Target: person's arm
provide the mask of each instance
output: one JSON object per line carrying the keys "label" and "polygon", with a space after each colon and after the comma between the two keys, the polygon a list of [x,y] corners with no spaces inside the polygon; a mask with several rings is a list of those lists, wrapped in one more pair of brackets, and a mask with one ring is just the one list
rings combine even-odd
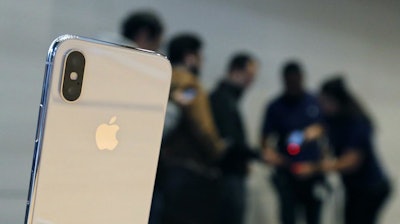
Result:
{"label": "person's arm", "polygon": [[273,110],[272,106],[270,106],[266,109],[266,113],[263,124],[261,138],[261,145],[263,150],[262,155],[263,158],[265,162],[273,166],[282,167],[280,166],[285,166],[287,163],[285,157],[278,153],[276,149],[276,136],[274,136],[274,132],[276,132],[276,117]]}
{"label": "person's arm", "polygon": [[304,129],[304,137],[306,141],[314,141],[319,139],[322,138],[325,133],[324,127],[325,121],[324,117],[321,112],[321,108],[319,106],[318,100],[314,98],[311,105],[310,105],[312,109],[313,123]]}
{"label": "person's arm", "polygon": [[[225,143],[221,140],[215,127],[214,122],[211,116],[211,112],[207,96],[205,92],[201,87],[197,79],[190,74],[185,70],[180,70],[176,69],[173,74],[172,78],[171,93],[171,98],[175,101],[183,96],[182,93],[188,89],[192,89],[196,95],[187,103],[177,102],[181,107],[182,112],[185,116],[185,122],[189,123],[190,130],[193,134],[205,146],[201,147],[210,158],[217,158],[221,154],[222,154],[225,148]],[[179,95],[173,96],[174,92],[179,93]]]}
{"label": "person's arm", "polygon": [[245,136],[241,135],[241,130],[237,130],[237,125],[232,121],[237,118],[236,116],[240,115],[236,105],[232,105],[229,101],[231,100],[228,96],[223,93],[217,91],[211,94],[210,99],[211,108],[215,123],[218,129],[219,133],[229,145],[227,154],[231,153],[244,159],[261,159],[260,150],[258,150],[251,148],[246,140]]}
{"label": "person's arm", "polygon": [[283,167],[287,165],[287,161],[285,158],[285,157],[278,153],[274,147],[267,146],[263,148],[263,154],[262,156],[265,162],[273,166],[278,167]]}
{"label": "person's arm", "polygon": [[237,141],[239,140],[235,138],[232,133],[235,131],[235,127],[232,121],[232,114],[229,107],[230,106],[228,102],[229,99],[220,93],[216,92],[218,93],[214,93],[209,97],[212,114],[215,122],[216,127],[221,137],[225,138],[223,139],[228,139],[228,141]]}
{"label": "person's arm", "polygon": [[356,171],[360,166],[363,160],[363,156],[360,150],[352,149],[348,149],[345,153],[336,159],[326,159],[322,161],[321,168],[322,171],[327,172],[334,171],[342,173],[351,173]]}
{"label": "person's arm", "polygon": [[315,124],[310,125],[304,129],[304,137],[306,141],[312,141],[322,138],[324,134],[324,129],[322,124],[318,123],[313,123]]}
{"label": "person's arm", "polygon": [[188,119],[187,121],[190,122],[190,128],[200,141],[204,143],[204,150],[208,151],[211,157],[215,158],[224,152],[225,146],[226,148],[224,141],[220,137],[214,123],[208,98],[204,90],[200,86],[197,89],[197,94],[192,103],[184,108],[184,110],[187,115]]}
{"label": "person's arm", "polygon": [[370,143],[372,136],[372,132],[371,128],[368,123],[361,121],[356,122],[348,124],[350,129],[348,139],[345,147],[343,153],[334,160],[323,160],[321,167],[323,171],[336,171],[342,173],[352,173],[356,171],[361,166],[364,161],[366,150],[371,150],[370,147],[371,143]]}
{"label": "person's arm", "polygon": [[340,173],[351,173],[356,171],[362,163],[363,157],[362,153],[358,150],[353,149],[349,149],[343,155],[336,159],[332,158],[328,158],[324,159],[319,163],[307,162],[300,163],[295,166],[295,170],[293,170],[297,176],[302,177],[308,177],[313,175],[316,173],[339,172]]}

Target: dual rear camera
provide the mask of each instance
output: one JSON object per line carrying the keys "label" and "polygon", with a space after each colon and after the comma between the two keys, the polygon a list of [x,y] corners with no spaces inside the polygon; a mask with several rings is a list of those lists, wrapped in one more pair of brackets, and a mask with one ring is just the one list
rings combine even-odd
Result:
{"label": "dual rear camera", "polygon": [[77,51],[72,51],[67,55],[63,73],[62,92],[63,97],[68,101],[76,101],[80,97],[82,89],[82,85],[83,81],[85,64],[85,57],[81,52]]}

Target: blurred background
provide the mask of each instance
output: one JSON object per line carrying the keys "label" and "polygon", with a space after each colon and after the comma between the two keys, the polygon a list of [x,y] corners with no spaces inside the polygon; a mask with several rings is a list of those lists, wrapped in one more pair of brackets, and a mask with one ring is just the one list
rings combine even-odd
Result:
{"label": "blurred background", "polygon": [[[36,126],[46,53],[51,41],[59,35],[67,33],[91,37],[100,37],[105,34],[119,33],[120,22],[129,12],[139,9],[152,9],[159,13],[166,27],[165,41],[180,31],[192,31],[200,35],[205,42],[204,53],[204,65],[202,80],[207,89],[212,89],[225,70],[226,62],[235,51],[244,50],[254,53],[262,65],[260,74],[244,100],[243,105],[247,128],[251,143],[257,146],[265,103],[280,92],[280,70],[283,62],[293,58],[298,59],[305,65],[307,85],[311,90],[316,90],[326,75],[338,72],[344,73],[352,88],[368,107],[377,123],[377,148],[395,188],[388,206],[384,211],[382,223],[396,223],[400,218],[400,200],[397,194],[399,179],[400,159],[398,130],[400,126],[400,92],[398,86],[400,82],[400,2],[393,0],[338,0],[334,1],[322,0],[246,0],[171,0],[63,1],[59,0],[21,1],[4,0],[0,5],[0,69],[0,104],[2,108],[0,115],[0,223],[23,223]],[[254,169],[249,181],[250,188],[261,195],[256,203],[249,195],[248,224],[274,223],[276,205],[273,192],[264,180],[269,172],[267,168],[259,165]]]}

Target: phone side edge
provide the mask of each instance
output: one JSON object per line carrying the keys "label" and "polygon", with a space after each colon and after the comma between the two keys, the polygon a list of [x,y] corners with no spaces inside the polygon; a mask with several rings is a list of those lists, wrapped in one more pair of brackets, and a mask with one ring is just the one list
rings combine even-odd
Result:
{"label": "phone side edge", "polygon": [[32,221],[32,217],[37,179],[38,171],[40,160],[42,146],[42,142],[44,130],[47,111],[47,107],[49,95],[49,86],[51,82],[52,77],[53,63],[56,51],[60,44],[66,40],[71,39],[75,39],[76,37],[72,35],[64,35],[60,36],[53,41],[50,46],[47,54],[45,68],[43,83],[42,88],[42,92],[39,106],[39,110],[36,131],[34,143],[34,150],[29,184],[25,215],[24,224],[30,224]]}

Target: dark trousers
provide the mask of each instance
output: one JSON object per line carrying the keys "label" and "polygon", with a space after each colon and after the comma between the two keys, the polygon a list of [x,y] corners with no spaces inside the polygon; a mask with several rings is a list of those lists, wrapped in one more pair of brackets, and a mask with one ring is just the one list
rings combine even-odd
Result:
{"label": "dark trousers", "polygon": [[244,224],[245,202],[245,176],[238,174],[227,174],[222,177],[221,184],[221,190],[220,197],[221,195],[220,219],[220,224]]}
{"label": "dark trousers", "polygon": [[150,213],[149,218],[149,224],[162,224],[162,220],[164,209],[164,201],[162,189],[158,188],[160,187],[156,185],[156,187],[154,188],[152,201]]}
{"label": "dark trousers", "polygon": [[390,187],[389,183],[385,181],[373,187],[355,188],[346,187],[345,210],[345,224],[373,224],[377,223],[379,212],[390,194]]}
{"label": "dark trousers", "polygon": [[219,183],[217,179],[181,166],[171,166],[167,168],[163,182],[163,196],[164,200],[163,213],[163,224],[213,224],[217,223],[218,213],[218,203]]}
{"label": "dark trousers", "polygon": [[314,194],[314,187],[320,182],[322,182],[322,178],[313,178],[305,180],[301,180],[294,177],[291,174],[278,172],[273,176],[273,182],[275,186],[278,193],[278,198],[280,202],[280,218],[281,224],[296,224],[301,210],[303,213],[307,224],[316,224],[320,223],[321,200],[317,198]]}

